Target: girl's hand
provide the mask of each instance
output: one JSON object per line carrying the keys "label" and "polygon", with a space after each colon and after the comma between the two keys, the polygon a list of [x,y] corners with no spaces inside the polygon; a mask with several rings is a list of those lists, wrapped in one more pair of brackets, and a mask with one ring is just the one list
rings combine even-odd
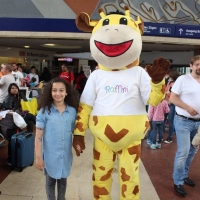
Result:
{"label": "girl's hand", "polygon": [[36,158],[36,167],[40,170],[42,171],[44,167],[44,162],[42,158]]}

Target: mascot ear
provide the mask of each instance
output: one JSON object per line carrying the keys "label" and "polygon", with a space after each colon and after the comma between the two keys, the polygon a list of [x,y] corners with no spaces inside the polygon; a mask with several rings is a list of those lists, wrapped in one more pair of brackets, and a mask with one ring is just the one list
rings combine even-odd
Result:
{"label": "mascot ear", "polygon": [[93,31],[93,27],[99,22],[97,21],[91,21],[90,23],[90,18],[88,14],[86,13],[80,13],[76,18],[76,25],[79,30],[86,32],[91,32]]}
{"label": "mascot ear", "polygon": [[[140,30],[141,36],[143,34],[144,30],[144,24],[143,20],[139,17],[137,17],[137,21],[136,22]],[[130,11],[128,6],[127,5],[124,7],[125,15],[129,17],[130,17]]]}

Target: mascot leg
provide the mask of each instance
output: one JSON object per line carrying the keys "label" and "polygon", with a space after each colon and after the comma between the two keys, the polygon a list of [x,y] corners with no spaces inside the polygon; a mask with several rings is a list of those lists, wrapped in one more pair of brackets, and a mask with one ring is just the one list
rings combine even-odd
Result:
{"label": "mascot leg", "polygon": [[96,138],[95,138],[94,142],[93,159],[93,188],[94,200],[111,200],[110,191],[111,191],[112,181],[112,174],[114,166],[114,162],[116,158],[116,154],[104,143],[100,140]]}
{"label": "mascot leg", "polygon": [[137,141],[128,146],[127,148],[122,150],[118,152],[118,170],[120,186],[121,190],[120,191],[120,200],[139,200],[139,166],[141,147],[141,141]]}

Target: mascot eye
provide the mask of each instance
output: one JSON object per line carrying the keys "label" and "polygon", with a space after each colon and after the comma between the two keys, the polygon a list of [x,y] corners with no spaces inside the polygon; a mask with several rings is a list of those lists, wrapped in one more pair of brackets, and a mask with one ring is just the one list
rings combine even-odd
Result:
{"label": "mascot eye", "polygon": [[127,19],[125,18],[121,18],[120,20],[120,24],[127,25]]}
{"label": "mascot eye", "polygon": [[103,22],[103,26],[110,24],[109,23],[109,19],[105,19]]}

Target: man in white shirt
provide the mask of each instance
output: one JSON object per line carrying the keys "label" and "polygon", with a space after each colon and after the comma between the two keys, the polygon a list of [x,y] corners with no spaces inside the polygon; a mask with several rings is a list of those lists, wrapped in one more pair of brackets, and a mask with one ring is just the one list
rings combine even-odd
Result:
{"label": "man in white shirt", "polygon": [[200,125],[200,55],[192,57],[190,64],[191,73],[189,74],[183,75],[178,78],[174,84],[171,90],[170,102],[172,102],[175,106],[176,114],[174,119],[175,131],[176,129],[177,146],[178,146],[174,162],[174,173],[173,171],[174,187],[176,193],[184,197],[187,193],[183,185],[185,184],[191,187],[195,187],[195,183],[189,179],[188,175],[189,171],[189,168],[197,150],[193,146],[191,143],[192,140],[196,134]]}
{"label": "man in white shirt", "polygon": [[13,69],[12,73],[15,79],[15,82],[19,87],[23,86],[23,74],[19,71],[18,70],[18,65],[17,67],[16,63],[12,63],[12,69]]}
{"label": "man in white shirt", "polygon": [[8,88],[10,84],[15,82],[14,76],[12,74],[12,66],[10,64],[6,64],[2,66],[2,69],[1,69],[4,74],[5,75],[1,77],[0,80],[0,103],[4,103],[3,102],[5,98],[8,94]]}

